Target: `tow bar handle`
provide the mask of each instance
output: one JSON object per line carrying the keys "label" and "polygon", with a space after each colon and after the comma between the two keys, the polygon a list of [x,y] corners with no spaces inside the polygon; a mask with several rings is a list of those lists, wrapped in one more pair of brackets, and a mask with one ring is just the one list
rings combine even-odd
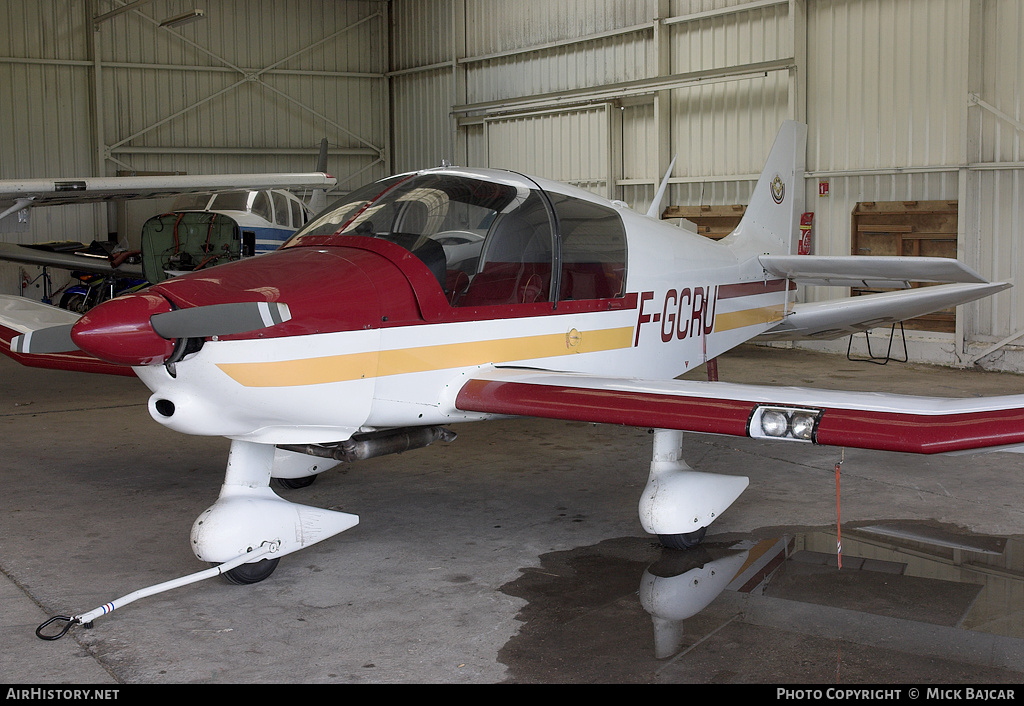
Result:
{"label": "tow bar handle", "polygon": [[[79,623],[79,620],[70,616],[54,616],[44,622],[36,628],[35,632],[36,636],[43,640],[53,641],[61,638],[75,625]],[[44,634],[43,631],[49,625],[58,621],[62,621],[66,623],[58,634]],[[87,623],[85,627],[92,627],[92,623]]]}

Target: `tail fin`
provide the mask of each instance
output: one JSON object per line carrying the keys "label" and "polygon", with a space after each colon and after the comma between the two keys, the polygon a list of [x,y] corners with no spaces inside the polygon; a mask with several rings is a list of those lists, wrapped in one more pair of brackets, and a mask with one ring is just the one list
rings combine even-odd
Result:
{"label": "tail fin", "polygon": [[[326,189],[317,189],[312,193],[308,206],[314,215],[319,214],[327,206]],[[321,142],[316,169],[317,172],[326,173],[328,152],[328,142],[327,138],[323,138]]]}
{"label": "tail fin", "polygon": [[734,231],[720,242],[738,250],[751,251],[757,254],[795,254],[798,240],[800,219],[804,206],[804,186],[803,182],[807,127],[801,123],[786,120],[781,126],[743,218]]}

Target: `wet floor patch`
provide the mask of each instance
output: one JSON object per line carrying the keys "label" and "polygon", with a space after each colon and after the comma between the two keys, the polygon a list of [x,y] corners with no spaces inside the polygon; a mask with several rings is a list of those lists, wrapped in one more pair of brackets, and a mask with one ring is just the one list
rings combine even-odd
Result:
{"label": "wet floor patch", "polygon": [[647,536],[608,540],[597,545],[543,555],[540,566],[527,568],[502,591],[527,601],[519,616],[521,628],[499,653],[512,682],[639,683],[1019,683],[1024,672],[1024,537],[985,537],[934,524],[877,522],[841,530],[765,530],[748,537],[712,536],[696,549],[684,552],[664,549]]}

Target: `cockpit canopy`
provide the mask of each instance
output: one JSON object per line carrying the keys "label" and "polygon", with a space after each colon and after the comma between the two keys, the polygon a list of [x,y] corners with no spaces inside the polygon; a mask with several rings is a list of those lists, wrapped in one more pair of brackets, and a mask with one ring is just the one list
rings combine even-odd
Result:
{"label": "cockpit canopy", "polygon": [[[546,191],[527,177],[501,172],[438,170],[388,178],[355,191],[332,205],[287,242],[285,247],[322,242],[324,236],[355,236],[385,239],[415,254],[433,273],[452,306],[481,306],[620,297],[624,294],[626,263],[626,238],[621,219],[614,209],[587,199]],[[343,245],[345,241],[332,239],[332,244]]]}

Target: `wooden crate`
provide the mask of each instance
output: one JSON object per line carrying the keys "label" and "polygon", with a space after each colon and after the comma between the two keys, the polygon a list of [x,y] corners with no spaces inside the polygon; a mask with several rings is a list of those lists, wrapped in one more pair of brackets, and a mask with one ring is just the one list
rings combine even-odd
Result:
{"label": "wooden crate", "polygon": [[738,205],[730,206],[671,206],[665,209],[662,215],[662,219],[675,218],[684,218],[696,224],[700,234],[715,240],[721,239],[730,233],[739,223],[745,211],[746,206]]}
{"label": "wooden crate", "polygon": [[[859,202],[852,212],[851,240],[852,254],[871,256],[906,256],[957,257],[957,235],[958,201],[910,201],[906,202]],[[946,332],[955,331],[955,309],[952,308],[906,321],[904,325],[907,329]],[[872,293],[883,290],[852,287],[852,295]],[[916,283],[911,286],[928,286]]]}

